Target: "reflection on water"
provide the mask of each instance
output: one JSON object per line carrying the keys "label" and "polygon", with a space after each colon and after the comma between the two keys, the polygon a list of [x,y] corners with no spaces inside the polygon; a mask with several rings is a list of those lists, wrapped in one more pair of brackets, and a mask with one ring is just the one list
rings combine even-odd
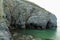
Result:
{"label": "reflection on water", "polygon": [[60,28],[58,26],[57,30],[52,30],[54,29],[48,30],[27,30],[29,29],[25,30],[20,30],[16,32],[20,32],[20,35],[22,32],[22,35],[32,35],[35,39],[36,40],[60,40]]}

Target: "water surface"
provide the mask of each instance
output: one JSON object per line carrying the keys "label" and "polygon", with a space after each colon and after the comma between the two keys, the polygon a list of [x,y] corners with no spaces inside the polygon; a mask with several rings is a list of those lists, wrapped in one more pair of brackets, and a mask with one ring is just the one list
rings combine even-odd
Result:
{"label": "water surface", "polygon": [[[36,30],[28,29],[26,30],[27,29],[16,31],[22,33],[21,35],[32,35],[35,39],[36,40],[60,40],[60,27],[56,28],[58,29],[51,29],[47,30],[49,29],[45,30]],[[19,35],[18,34],[18,36],[19,36]]]}

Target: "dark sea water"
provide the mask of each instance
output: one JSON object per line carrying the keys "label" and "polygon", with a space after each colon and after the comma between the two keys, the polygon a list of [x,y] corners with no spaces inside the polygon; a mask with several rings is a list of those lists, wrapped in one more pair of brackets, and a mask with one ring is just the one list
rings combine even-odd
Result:
{"label": "dark sea water", "polygon": [[[32,35],[35,39],[36,40],[60,40],[60,27],[57,27],[57,29],[51,29],[47,30],[49,29],[45,30],[39,30],[27,29],[16,31],[22,33],[22,35]],[[19,35],[18,34],[18,36],[19,36]]]}
{"label": "dark sea water", "polygon": [[44,30],[34,30],[30,29],[32,30],[26,29],[28,30],[23,30],[23,33],[27,34],[25,35],[30,35],[34,36],[36,40],[60,40],[60,27],[56,28],[58,29],[54,29]]}
{"label": "dark sea water", "polygon": [[29,35],[33,35],[35,38],[41,40],[39,39],[43,40],[41,39],[50,40],[59,40],[60,38],[59,39],[60,35],[58,31],[58,34],[56,30],[26,30],[26,36],[28,34]]}

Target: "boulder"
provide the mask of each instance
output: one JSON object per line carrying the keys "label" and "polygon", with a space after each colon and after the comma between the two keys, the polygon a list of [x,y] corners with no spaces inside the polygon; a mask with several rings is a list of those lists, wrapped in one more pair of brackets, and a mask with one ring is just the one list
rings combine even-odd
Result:
{"label": "boulder", "polygon": [[9,20],[10,26],[11,26],[19,28],[19,27],[22,28],[32,28],[30,27],[35,28],[45,29],[48,28],[46,29],[51,28],[53,27],[54,28],[55,27],[56,29],[57,25],[57,21],[56,23],[57,19],[56,16],[43,8],[42,8],[39,6],[31,2],[29,2],[26,0],[4,0],[4,9],[5,13],[7,16],[6,15],[8,22]]}
{"label": "boulder", "polygon": [[36,28],[45,29],[51,29],[49,28],[53,29],[57,28],[57,20],[56,16],[52,14],[48,14],[49,16],[46,15],[46,17],[44,14],[40,16],[33,16],[28,19],[27,24],[27,26],[28,24],[27,29],[29,25],[32,29],[32,26]]}
{"label": "boulder", "polygon": [[12,40],[12,38],[9,30],[6,24],[0,24],[0,40]]}

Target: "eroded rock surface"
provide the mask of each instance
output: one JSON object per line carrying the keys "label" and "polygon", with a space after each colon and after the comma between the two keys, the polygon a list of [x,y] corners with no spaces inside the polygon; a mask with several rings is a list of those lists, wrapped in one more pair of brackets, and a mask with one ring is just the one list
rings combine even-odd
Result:
{"label": "eroded rock surface", "polygon": [[[52,28],[53,26],[58,26],[56,25],[56,20],[58,19],[54,16],[54,14],[51,14],[50,12],[46,11],[46,10],[34,4],[25,1],[22,1],[22,0],[11,0],[11,1],[6,0],[4,1],[4,8],[5,8],[5,12],[7,14],[7,18],[11,24],[11,25],[15,25],[15,26],[17,25],[20,26],[21,28],[25,28],[25,24],[31,24],[32,23],[32,26],[36,26],[36,25],[42,27],[43,29],[46,29],[46,25],[48,25],[49,26],[50,25]],[[50,24],[47,24],[49,22]],[[31,26],[29,25],[29,26]],[[52,15],[53,15],[53,16]],[[55,20],[54,19],[55,19]],[[53,20],[54,20],[54,21]],[[34,25],[35,24],[35,25]],[[28,27],[29,28],[29,27]],[[48,27],[47,27],[48,28]]]}
{"label": "eroded rock surface", "polygon": [[21,0],[4,0],[4,10],[7,16],[6,16],[11,25],[12,26],[22,28],[31,28],[31,25],[34,29],[34,27],[39,28],[40,26],[40,29],[44,29],[48,28],[46,29],[51,28],[56,28],[57,26],[57,19],[55,15],[51,13],[40,7],[33,3],[27,1]]}

